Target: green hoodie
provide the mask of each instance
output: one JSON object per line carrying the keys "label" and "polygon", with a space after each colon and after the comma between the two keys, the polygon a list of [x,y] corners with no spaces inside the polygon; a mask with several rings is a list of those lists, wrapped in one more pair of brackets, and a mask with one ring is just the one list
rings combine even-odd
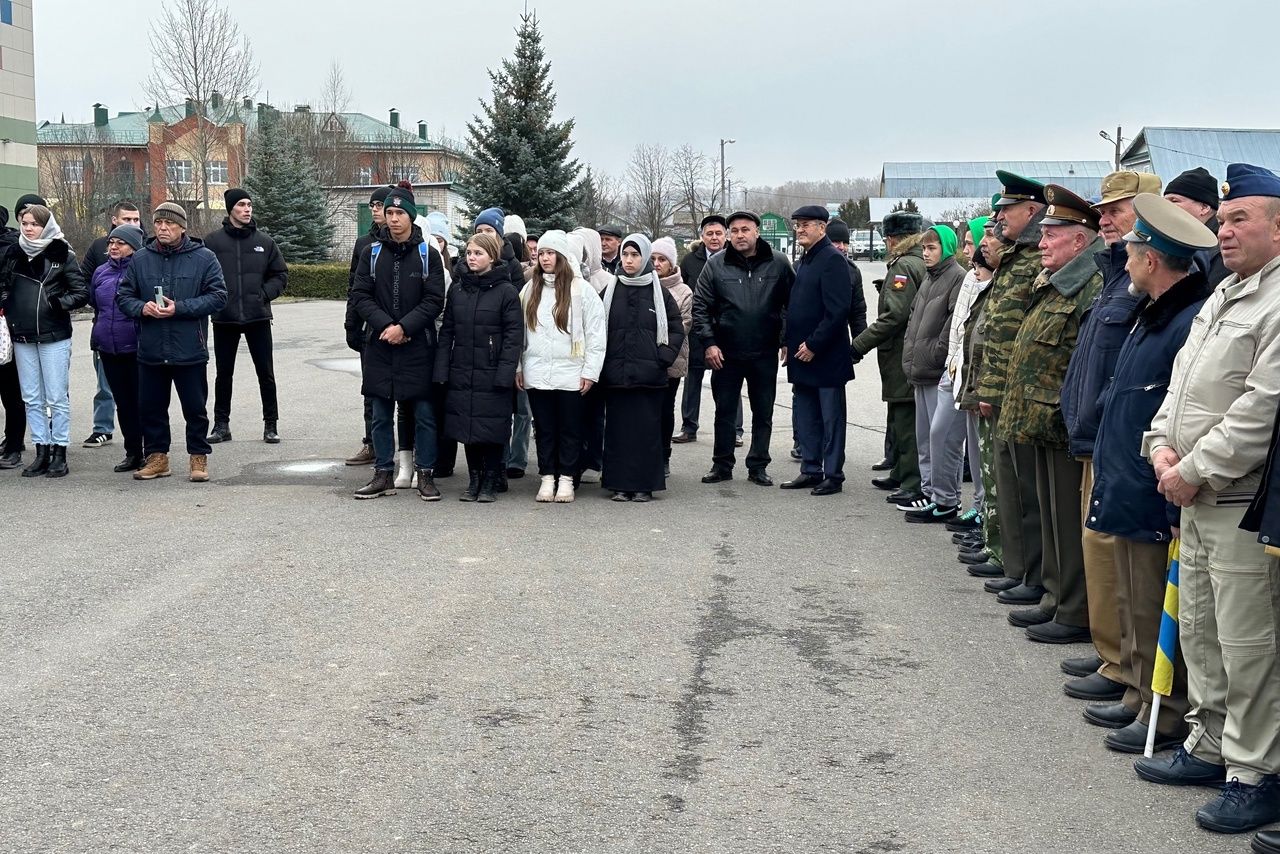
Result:
{"label": "green hoodie", "polygon": [[942,249],[942,255],[940,260],[945,260],[955,255],[957,247],[957,237],[955,231],[948,226],[942,225],[935,225],[930,229],[935,232],[939,237]]}
{"label": "green hoodie", "polygon": [[982,216],[968,221],[968,228],[976,248],[984,237],[985,227],[991,217],[986,216]]}

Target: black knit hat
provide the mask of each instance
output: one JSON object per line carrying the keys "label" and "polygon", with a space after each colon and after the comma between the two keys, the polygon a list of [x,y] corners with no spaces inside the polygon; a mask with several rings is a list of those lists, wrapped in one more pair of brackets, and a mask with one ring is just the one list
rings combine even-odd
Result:
{"label": "black knit hat", "polygon": [[20,217],[24,209],[33,204],[49,207],[47,201],[40,196],[35,194],[24,194],[18,198],[15,204],[14,211],[16,216]]}
{"label": "black knit hat", "polygon": [[826,235],[831,242],[842,243],[849,243],[851,238],[851,231],[848,225],[843,220],[837,219],[833,219],[828,224]]}
{"label": "black knit hat", "polygon": [[228,212],[241,200],[251,199],[250,193],[241,188],[230,188],[224,192],[224,199],[225,207]]}
{"label": "black knit hat", "polygon": [[375,189],[371,194],[369,201],[370,204],[375,203],[384,203],[387,196],[392,188],[389,186],[382,186]]}
{"label": "black knit hat", "polygon": [[401,185],[390,188],[384,201],[384,211],[389,208],[398,208],[406,212],[411,220],[416,219],[418,214],[415,199],[411,187],[407,188]]}
{"label": "black knit hat", "polygon": [[1164,195],[1175,194],[1206,204],[1215,210],[1219,208],[1218,182],[1204,167],[1197,167],[1182,173],[1170,181],[1164,190]]}

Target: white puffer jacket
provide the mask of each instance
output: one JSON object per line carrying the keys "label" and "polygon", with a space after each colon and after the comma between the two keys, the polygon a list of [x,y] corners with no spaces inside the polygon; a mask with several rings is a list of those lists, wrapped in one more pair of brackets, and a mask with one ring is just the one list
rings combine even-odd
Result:
{"label": "white puffer jacket", "polygon": [[546,284],[539,278],[526,285],[526,289],[542,285],[543,291],[539,302],[537,328],[530,330],[526,327],[525,345],[520,368],[525,389],[579,391],[581,378],[598,381],[603,364],[607,342],[606,323],[603,303],[586,281],[575,276],[572,286],[574,300],[581,303],[585,353],[581,356],[572,356],[572,335],[559,329],[554,322],[555,286]]}

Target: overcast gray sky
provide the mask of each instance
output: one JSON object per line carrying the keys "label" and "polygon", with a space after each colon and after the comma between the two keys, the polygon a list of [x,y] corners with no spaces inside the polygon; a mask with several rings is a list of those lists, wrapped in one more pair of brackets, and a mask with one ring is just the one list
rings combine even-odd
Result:
{"label": "overcast gray sky", "polygon": [[[562,116],[576,117],[576,155],[600,169],[620,175],[637,142],[689,143],[716,157],[720,137],[738,139],[726,154],[741,183],[759,186],[794,179],[832,179],[877,174],[885,160],[1110,159],[1112,151],[1097,131],[1123,124],[1128,138],[1144,125],[1275,127],[1280,6],[1272,0],[1149,0],[998,3],[740,0],[732,4],[669,0],[625,4],[554,1],[536,3]],[[491,88],[485,71],[512,53],[522,0],[389,0],[385,2],[240,0],[231,7],[263,66],[258,97],[279,105],[317,102],[331,60],[342,63],[353,95],[351,109],[380,117],[398,106],[408,127],[420,119],[456,138]],[[38,0],[35,11],[37,113],[41,119],[90,120],[95,100],[115,111],[145,106],[140,84],[150,66],[146,18],[161,7],[161,0]]]}

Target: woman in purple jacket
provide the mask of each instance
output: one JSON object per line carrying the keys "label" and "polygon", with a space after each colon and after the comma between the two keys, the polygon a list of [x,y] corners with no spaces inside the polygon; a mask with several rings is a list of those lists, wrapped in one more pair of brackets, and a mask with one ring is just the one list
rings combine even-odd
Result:
{"label": "woman in purple jacket", "polygon": [[114,397],[125,450],[125,459],[113,468],[115,472],[131,472],[141,468],[144,460],[139,412],[137,349],[138,345],[138,321],[123,313],[116,302],[117,288],[129,267],[134,252],[142,247],[144,235],[138,226],[120,225],[110,233],[107,245],[108,261],[95,268],[89,290],[89,304],[94,310],[90,347],[98,353]]}

